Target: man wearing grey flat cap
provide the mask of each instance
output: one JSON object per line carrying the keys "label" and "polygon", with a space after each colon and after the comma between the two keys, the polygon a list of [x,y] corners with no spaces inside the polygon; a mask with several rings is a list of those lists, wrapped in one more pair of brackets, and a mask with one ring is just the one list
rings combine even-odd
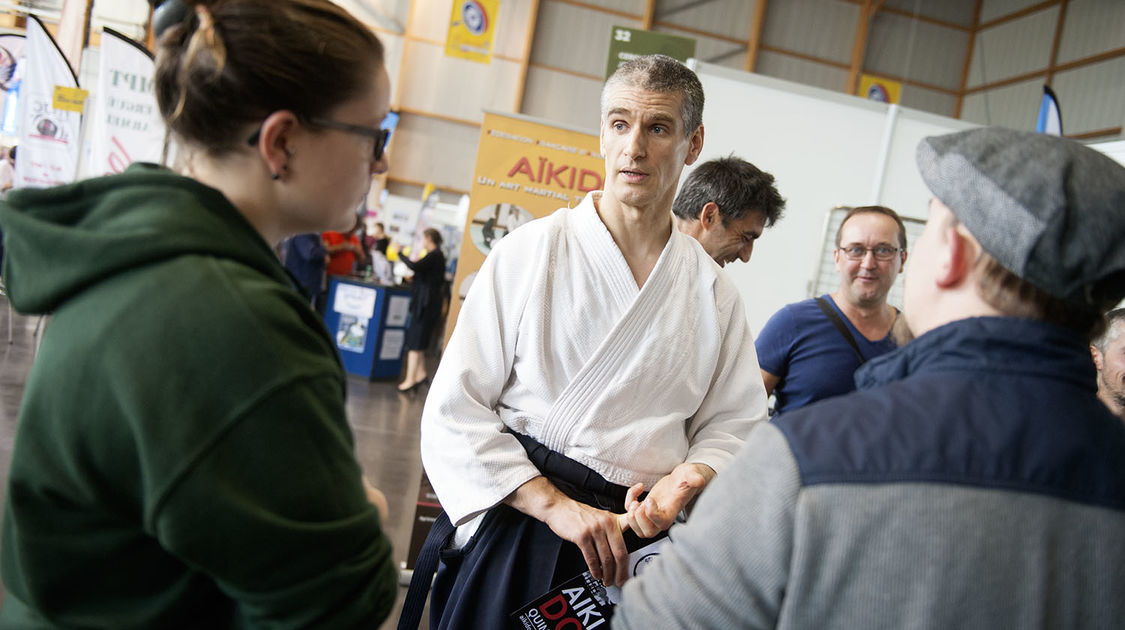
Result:
{"label": "man wearing grey flat cap", "polygon": [[1088,344],[1105,326],[1102,314],[1125,296],[1125,169],[1103,155],[1066,139],[996,128],[983,128],[925,139],[917,149],[917,165],[932,194],[929,219],[907,266],[903,316],[917,337],[903,348],[870,361],[856,373],[859,390],[756,425],[739,454],[700,498],[690,521],[669,531],[672,542],[641,576],[627,582],[613,628],[1010,628],[1120,629],[1125,611],[1125,425],[1098,400]]}

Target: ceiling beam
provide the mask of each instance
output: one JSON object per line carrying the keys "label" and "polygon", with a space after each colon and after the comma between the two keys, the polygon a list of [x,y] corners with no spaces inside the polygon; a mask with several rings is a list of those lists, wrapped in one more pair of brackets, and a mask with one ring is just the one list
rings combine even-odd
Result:
{"label": "ceiling beam", "polygon": [[[1055,65],[1053,69],[1056,73],[1100,62],[1125,56],[1125,47],[1121,47],[1067,62]],[[963,93],[967,95],[1010,85],[1030,80],[1039,77],[1046,77],[1049,71],[1048,67],[1040,70],[1033,71],[965,89]]]}
{"label": "ceiling beam", "polygon": [[520,113],[522,109],[530,63],[531,52],[537,23],[537,19],[540,0],[531,0],[528,20],[523,47],[519,63],[518,80],[515,92],[515,100],[513,106],[513,112]]}
{"label": "ceiling beam", "polygon": [[768,0],[757,0],[751,22],[746,56],[744,66],[744,70],[748,72],[754,72],[756,68],[758,54],[761,47],[761,43],[765,17],[768,5]]}
{"label": "ceiling beam", "polygon": [[1046,1],[1035,4],[994,19],[986,23],[980,24],[977,28],[980,30],[991,28],[1007,22],[1012,21],[1043,10],[1055,5],[1060,4],[1061,0],[1046,0]]}
{"label": "ceiling beam", "polygon": [[865,0],[860,9],[860,15],[857,23],[849,72],[845,88],[848,94],[855,94],[858,88],[861,71],[866,48],[871,20],[881,7],[883,0]]}
{"label": "ceiling beam", "polygon": [[1056,67],[1060,45],[1068,7],[1068,0],[1062,0],[1056,19],[1056,26],[1050,55],[1048,69],[1045,81],[1047,85],[1051,84],[1056,71]]}
{"label": "ceiling beam", "polygon": [[651,30],[655,20],[655,8],[656,0],[647,0],[641,22],[641,30]]}
{"label": "ceiling beam", "polygon": [[983,0],[976,0],[976,4],[973,17],[971,30],[966,50],[959,87],[959,93],[956,100],[954,112],[954,117],[960,119],[974,52],[975,43],[979,35],[980,18],[983,4]]}
{"label": "ceiling beam", "polygon": [[669,16],[689,10],[712,2],[715,0],[691,0],[679,6],[669,8],[661,12],[659,16],[660,19],[664,19]]}
{"label": "ceiling beam", "polygon": [[[906,17],[938,26],[965,32],[972,32],[972,26],[967,26],[953,22],[915,13],[894,7],[881,6],[880,11],[887,14],[891,14]],[[863,0],[840,0],[850,4],[862,4]]]}

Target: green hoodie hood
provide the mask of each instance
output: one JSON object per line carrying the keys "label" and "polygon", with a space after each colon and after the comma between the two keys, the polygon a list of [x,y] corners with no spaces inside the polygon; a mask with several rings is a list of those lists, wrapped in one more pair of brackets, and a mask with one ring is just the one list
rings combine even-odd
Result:
{"label": "green hoodie hood", "polygon": [[129,270],[184,255],[208,255],[237,261],[288,284],[289,278],[271,248],[221,192],[152,164],[133,164],[123,174],[91,179],[50,189],[23,189],[11,191],[0,205],[0,227],[4,235],[5,257],[2,271],[11,303],[20,313],[49,313],[73,296],[102,281]]}

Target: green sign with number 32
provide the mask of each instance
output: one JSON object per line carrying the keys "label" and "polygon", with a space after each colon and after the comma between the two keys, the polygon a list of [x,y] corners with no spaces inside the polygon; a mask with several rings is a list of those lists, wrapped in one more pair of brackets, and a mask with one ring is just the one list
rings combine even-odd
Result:
{"label": "green sign with number 32", "polygon": [[695,55],[696,39],[620,26],[611,26],[609,56],[607,61],[606,78],[613,74],[616,69],[626,62],[636,57],[651,54],[664,54],[683,62]]}

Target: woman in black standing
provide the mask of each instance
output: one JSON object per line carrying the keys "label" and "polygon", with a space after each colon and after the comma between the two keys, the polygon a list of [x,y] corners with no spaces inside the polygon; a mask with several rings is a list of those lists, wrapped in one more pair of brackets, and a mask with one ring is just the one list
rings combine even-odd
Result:
{"label": "woman in black standing", "polygon": [[442,311],[446,261],[441,249],[442,236],[436,229],[428,228],[423,232],[423,243],[424,255],[415,261],[404,257],[399,258],[414,272],[412,283],[411,319],[405,335],[405,347],[407,351],[407,362],[404,379],[397,389],[402,392],[411,391],[428,381],[423,352],[430,344],[434,333],[440,321]]}

